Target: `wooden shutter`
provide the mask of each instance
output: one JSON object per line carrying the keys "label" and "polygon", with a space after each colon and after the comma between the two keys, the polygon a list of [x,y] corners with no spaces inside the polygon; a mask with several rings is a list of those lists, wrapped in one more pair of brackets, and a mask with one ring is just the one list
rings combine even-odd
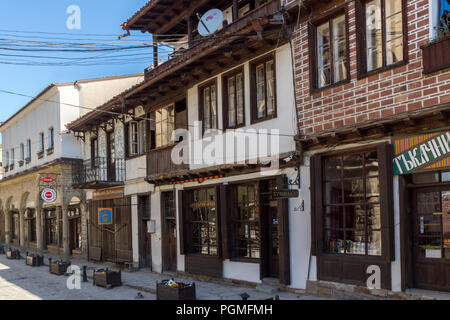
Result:
{"label": "wooden shutter", "polygon": [[363,76],[366,71],[366,60],[367,62],[366,55],[366,31],[365,33],[366,24],[364,20],[364,11],[363,4],[361,0],[356,0],[355,3],[356,28],[357,60],[357,72],[358,78]]}
{"label": "wooden shutter", "polygon": [[186,253],[185,246],[185,206],[186,202],[185,195],[185,191],[183,190],[179,190],[178,193],[178,209],[179,231],[179,236],[180,254],[184,255]]}
{"label": "wooden shutter", "polygon": [[222,247],[221,245],[222,255],[223,259],[230,259],[232,255],[231,252],[232,245],[231,240],[231,221],[232,209],[231,205],[234,203],[231,198],[232,187],[228,185],[219,185],[220,200],[220,204],[219,209],[220,214]]}
{"label": "wooden shutter", "polygon": [[[279,248],[279,267],[280,283],[285,285],[289,285],[291,280],[290,271],[290,239],[289,234],[289,199],[282,199],[278,201],[278,226]],[[284,183],[284,176],[277,177],[277,185],[281,187]]]}
{"label": "wooden shutter", "polygon": [[125,153],[125,157],[129,157],[130,153],[129,152],[130,147],[129,140],[129,131],[130,127],[129,123],[125,125],[124,126],[124,139]]}
{"label": "wooden shutter", "polygon": [[393,191],[393,165],[392,167],[393,152],[392,145],[389,143],[378,145],[377,150],[379,162],[379,178],[380,200],[380,205],[382,229],[382,247],[383,255],[386,259],[386,261],[391,261],[395,260],[394,225]]}

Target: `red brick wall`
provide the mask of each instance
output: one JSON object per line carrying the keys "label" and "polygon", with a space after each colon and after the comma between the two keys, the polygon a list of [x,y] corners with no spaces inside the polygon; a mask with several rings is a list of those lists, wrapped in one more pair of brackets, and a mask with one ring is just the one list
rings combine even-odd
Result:
{"label": "red brick wall", "polygon": [[[302,23],[294,34],[293,43],[295,60],[296,92],[300,134],[310,134],[383,117],[412,110],[450,102],[450,70],[427,76],[422,75],[422,54],[420,46],[429,40],[429,15],[428,0],[408,0],[408,42],[409,64],[358,80],[357,75],[357,62],[355,24],[355,1],[348,1],[351,82],[310,95],[310,86],[308,29],[306,22]],[[293,0],[282,0],[283,4]],[[334,1],[342,3],[345,1]]]}

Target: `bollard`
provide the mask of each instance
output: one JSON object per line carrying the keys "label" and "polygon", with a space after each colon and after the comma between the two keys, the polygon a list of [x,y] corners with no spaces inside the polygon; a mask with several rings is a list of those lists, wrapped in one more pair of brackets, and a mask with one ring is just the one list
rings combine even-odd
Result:
{"label": "bollard", "polygon": [[87,266],[83,266],[83,277],[82,282],[88,282],[87,275]]}

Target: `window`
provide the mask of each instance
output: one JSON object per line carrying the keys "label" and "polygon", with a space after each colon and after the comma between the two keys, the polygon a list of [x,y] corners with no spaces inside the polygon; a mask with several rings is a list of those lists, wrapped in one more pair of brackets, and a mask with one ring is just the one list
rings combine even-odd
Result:
{"label": "window", "polygon": [[313,88],[320,89],[340,82],[349,78],[349,72],[347,48],[347,41],[346,18],[346,14],[341,14],[331,18],[325,22],[323,22],[314,27],[314,29],[310,31],[315,35],[315,52],[310,54],[315,58],[314,77],[313,75],[314,83]]}
{"label": "window", "polygon": [[53,245],[57,244],[57,234],[56,230],[57,226],[56,211],[54,210],[46,210],[45,213],[45,228],[46,244],[49,245]]}
{"label": "window", "polygon": [[53,149],[54,147],[54,128],[52,127],[48,129],[48,134],[49,134],[48,138],[49,140],[48,145],[49,145],[48,149]]}
{"label": "window", "polygon": [[26,241],[31,242],[36,242],[37,237],[36,236],[36,217],[35,210],[33,209],[28,209],[27,212],[25,219],[26,224],[27,228],[26,235]]}
{"label": "window", "polygon": [[151,113],[150,116],[151,128],[154,132],[152,135],[154,140],[153,147],[158,148],[164,147],[172,144],[172,135],[174,128],[174,123],[175,119],[174,114],[174,104],[161,108]]}
{"label": "window", "polygon": [[244,72],[242,69],[234,73],[223,77],[224,81],[223,85],[224,91],[223,97],[224,111],[224,128],[234,128],[239,127],[245,125],[244,90]]}
{"label": "window", "polygon": [[72,231],[70,235],[71,237],[71,241],[69,242],[73,243],[74,249],[80,249],[81,247],[82,238],[81,233],[81,215],[80,208],[78,207],[71,207],[68,211],[69,223]]}
{"label": "window", "polygon": [[39,153],[45,152],[44,151],[44,133],[42,132],[40,133],[39,134]]}
{"label": "window", "polygon": [[11,156],[10,160],[9,165],[10,163],[10,170],[13,170],[14,169],[15,157],[15,150],[13,149],[11,149],[10,154],[10,158]]}
{"label": "window", "polygon": [[188,221],[190,226],[190,236],[192,239],[192,253],[205,255],[218,256],[217,235],[216,197],[215,192],[215,188],[208,188],[206,189],[202,189],[196,190],[191,192],[190,213],[190,221]]}
{"label": "window", "polygon": [[361,47],[366,51],[361,54],[365,61],[365,67],[361,72],[368,72],[393,65],[402,62],[406,56],[404,52],[406,36],[404,33],[405,26],[404,16],[405,8],[403,8],[403,0],[373,0],[362,2],[362,8],[363,16],[361,20],[364,24],[360,30],[365,33],[366,43]]}
{"label": "window", "polygon": [[382,256],[382,242],[379,176],[379,163],[376,151],[351,154],[327,157],[324,162],[323,203],[324,251],[328,253],[357,255]]}
{"label": "window", "polygon": [[9,156],[9,152],[7,151],[5,155],[5,159],[4,164],[5,162],[5,168],[9,168],[9,163],[10,159]]}
{"label": "window", "polygon": [[25,153],[25,148],[23,143],[21,143],[20,146],[20,165],[21,167],[24,163]]}
{"label": "window", "polygon": [[27,141],[27,148],[26,159],[25,159],[27,163],[31,161],[31,141],[29,138]]}
{"label": "window", "polygon": [[20,234],[20,228],[19,213],[17,212],[12,212],[11,217],[11,231],[12,239],[15,240],[19,240]]}
{"label": "window", "polygon": [[145,119],[139,122],[135,121],[130,122],[128,127],[129,133],[129,155],[131,156],[140,155],[145,153],[145,137],[146,139],[145,130],[146,130],[145,125]]}
{"label": "window", "polygon": [[216,80],[204,86],[200,87],[199,91],[200,101],[199,105],[200,107],[200,120],[203,124],[203,132],[209,129],[218,129],[217,98],[217,87]]}
{"label": "window", "polygon": [[92,167],[96,167],[97,164],[99,160],[98,159],[98,138],[94,138],[92,139],[91,140],[91,163]]}
{"label": "window", "polygon": [[252,64],[252,94],[252,122],[268,118],[272,118],[276,116],[276,106],[275,83],[275,61],[272,55]]}
{"label": "window", "polygon": [[256,184],[250,184],[248,185],[237,185],[235,190],[237,197],[237,215],[234,221],[235,239],[235,257],[250,258],[260,259],[260,232],[259,227],[260,223],[259,218],[259,212],[257,206]]}

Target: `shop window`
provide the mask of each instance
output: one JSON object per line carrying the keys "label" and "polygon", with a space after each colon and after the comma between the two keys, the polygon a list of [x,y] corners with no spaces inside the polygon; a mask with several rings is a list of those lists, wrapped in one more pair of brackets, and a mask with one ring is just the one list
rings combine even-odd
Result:
{"label": "shop window", "polygon": [[188,221],[190,237],[192,240],[192,254],[197,254],[213,256],[218,256],[218,243],[216,205],[216,201],[215,188],[208,188],[206,189],[200,189],[191,192],[190,213],[189,221]]}
{"label": "shop window", "polygon": [[252,123],[276,117],[276,104],[275,81],[275,60],[273,55],[269,55],[264,59],[251,63],[251,86],[252,84],[251,97],[252,102],[251,106]]}
{"label": "shop window", "polygon": [[324,21],[322,20],[313,26],[310,31],[314,36],[313,44],[311,55],[314,59],[312,60],[314,64],[313,69],[313,88],[318,89],[342,82],[349,78],[349,63],[347,45],[347,37],[346,14],[341,12]]}
{"label": "shop window", "polygon": [[404,32],[406,17],[406,9],[404,5],[406,1],[402,0],[372,0],[368,1],[360,0],[360,16],[361,25],[359,31],[366,33],[358,38],[366,40],[362,44],[361,53],[364,63],[360,71],[362,74],[398,64],[404,61],[406,57],[404,48],[407,48],[405,41],[406,37]]}
{"label": "shop window", "polygon": [[377,152],[363,152],[352,154],[327,157],[324,161],[323,200],[324,211],[323,215],[324,241],[324,251],[328,253],[359,255],[380,256],[382,253],[380,196],[379,175],[379,166]]}
{"label": "shop window", "polygon": [[49,245],[56,245],[58,240],[57,235],[57,225],[56,210],[46,210],[45,213],[45,228],[46,244]]}
{"label": "shop window", "polygon": [[237,199],[237,213],[234,222],[234,233],[235,245],[234,256],[240,258],[250,258],[260,259],[260,230],[259,211],[257,205],[256,184],[250,184],[248,185],[242,185],[236,186],[235,190]]}
{"label": "shop window", "polygon": [[36,236],[36,217],[35,210],[33,209],[28,209],[26,214],[25,221],[27,228],[26,241],[33,243],[36,242],[37,237]]}
{"label": "shop window", "polygon": [[223,94],[224,116],[224,128],[234,128],[243,126],[245,121],[245,111],[244,104],[245,106],[244,95],[244,73],[243,68],[239,70],[234,72],[223,77],[223,86],[224,90]]}
{"label": "shop window", "polygon": [[200,121],[202,121],[203,128],[203,132],[204,132],[210,129],[218,129],[218,119],[217,96],[217,84],[215,80],[199,88],[199,95],[200,99],[199,103],[200,111]]}

